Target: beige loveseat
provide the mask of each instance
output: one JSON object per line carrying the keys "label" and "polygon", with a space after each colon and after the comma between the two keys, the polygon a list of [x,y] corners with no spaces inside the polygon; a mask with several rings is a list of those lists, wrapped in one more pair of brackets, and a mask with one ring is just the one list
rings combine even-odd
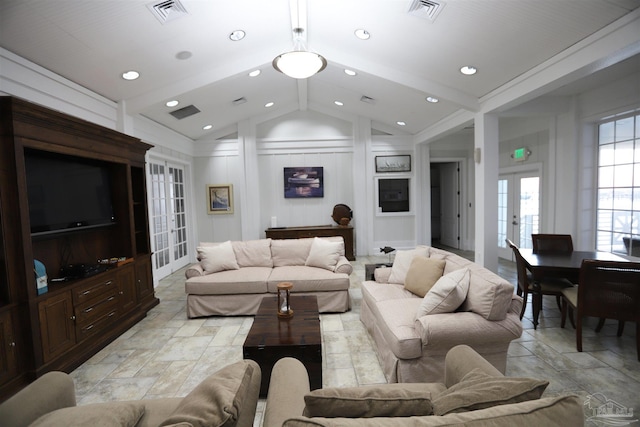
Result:
{"label": "beige loveseat", "polygon": [[189,318],[214,315],[255,315],[263,297],[268,294],[276,294],[277,283],[290,281],[293,285],[292,293],[299,295],[316,295],[320,312],[344,312],[350,309],[349,276],[354,268],[345,257],[343,237],[310,238],[278,240],[264,239],[249,241],[229,241],[221,243],[200,243],[197,249],[199,262],[190,266],[186,271],[187,314]]}
{"label": "beige loveseat", "polygon": [[522,326],[519,317],[523,299],[514,294],[514,286],[487,269],[452,253],[431,247],[420,246],[410,251],[399,251],[391,268],[378,268],[375,272],[376,281],[367,281],[362,284],[362,298],[361,319],[374,341],[386,377],[388,382],[443,382],[445,356],[450,349],[459,344],[468,344],[501,372],[505,372],[508,347],[511,341],[521,336]]}
{"label": "beige loveseat", "polygon": [[535,427],[557,425],[568,427],[582,427],[584,423],[583,405],[578,396],[540,397],[549,383],[542,379],[505,377],[471,348],[463,345],[452,348],[447,354],[444,373],[444,383],[385,384],[346,388],[328,388],[310,391],[307,371],[297,359],[287,358],[278,361],[272,371],[264,416],[264,427],[417,427],[461,425],[504,427]]}
{"label": "beige loveseat", "polygon": [[251,360],[243,360],[227,366],[206,378],[184,398],[164,398],[134,401],[118,401],[77,406],[73,378],[66,373],[55,371],[45,374],[0,405],[0,425],[7,427],[85,426],[118,427],[124,426],[151,427],[180,425],[184,427],[210,425],[234,427],[252,427],[254,422],[261,380],[261,372],[257,363]]}

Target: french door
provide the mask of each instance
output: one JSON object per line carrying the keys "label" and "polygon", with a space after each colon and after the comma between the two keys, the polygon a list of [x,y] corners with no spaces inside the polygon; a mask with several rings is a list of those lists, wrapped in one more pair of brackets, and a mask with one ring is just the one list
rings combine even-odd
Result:
{"label": "french door", "polygon": [[504,241],[508,238],[521,248],[532,248],[531,234],[538,233],[540,222],[540,178],[539,173],[534,171],[508,174],[501,174],[498,183],[498,255],[503,258],[512,259],[512,251]]}
{"label": "french door", "polygon": [[151,206],[150,219],[154,275],[157,279],[165,277],[188,263],[189,247],[186,219],[185,176],[184,167],[166,162],[158,162],[152,160],[149,164],[149,175],[148,179],[151,189]]}

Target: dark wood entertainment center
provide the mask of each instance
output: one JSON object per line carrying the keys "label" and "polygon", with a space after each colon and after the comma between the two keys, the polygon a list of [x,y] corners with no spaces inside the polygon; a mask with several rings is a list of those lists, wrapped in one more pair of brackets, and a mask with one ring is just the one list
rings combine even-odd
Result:
{"label": "dark wood entertainment center", "polygon": [[[70,372],[143,318],[151,308],[159,303],[153,289],[145,178],[145,153],[152,146],[126,135],[13,97],[3,96],[0,100],[0,270],[0,402],[47,371],[58,370]],[[25,155],[32,152],[62,154],[81,161],[98,161],[108,168],[115,222],[105,227],[75,230],[41,235],[31,234]],[[70,263],[95,264],[98,259],[126,257],[128,262],[82,278],[56,282],[50,280],[60,276],[61,268]],[[33,260],[39,260],[45,265],[49,279],[48,292],[38,295]]]}

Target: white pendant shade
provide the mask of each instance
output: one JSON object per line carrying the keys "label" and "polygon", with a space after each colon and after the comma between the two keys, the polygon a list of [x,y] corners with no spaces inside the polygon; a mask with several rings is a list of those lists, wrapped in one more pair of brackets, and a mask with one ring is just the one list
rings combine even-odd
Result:
{"label": "white pendant shade", "polygon": [[273,60],[273,65],[275,69],[290,77],[298,79],[305,79],[323,70],[327,64],[326,60],[321,55],[311,52],[303,50],[304,51],[293,51],[281,54]]}

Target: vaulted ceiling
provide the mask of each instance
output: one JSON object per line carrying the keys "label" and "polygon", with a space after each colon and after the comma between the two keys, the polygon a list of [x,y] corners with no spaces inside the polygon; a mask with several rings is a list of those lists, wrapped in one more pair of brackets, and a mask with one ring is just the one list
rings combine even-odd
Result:
{"label": "vaulted ceiling", "polygon": [[[192,139],[206,138],[209,133],[232,128],[238,122],[259,117],[274,117],[298,110],[313,110],[341,117],[370,117],[379,129],[415,135],[458,111],[478,111],[482,97],[501,88],[639,7],[640,0],[291,0],[157,0],[1,0],[0,5],[0,46],[111,100],[124,102],[128,113],[142,115]],[[292,26],[304,26],[308,49],[324,56],[329,64],[324,71],[306,80],[295,80],[276,71],[271,64],[276,55],[292,49]],[[169,113],[192,104],[201,112],[179,120]],[[141,78],[126,82],[120,75],[127,70],[137,70]],[[479,69],[475,76],[465,76],[458,70],[467,64]],[[241,41],[232,41],[229,36],[235,30],[247,33]],[[163,24],[153,12],[154,6],[170,18]],[[364,28],[371,37],[361,41],[353,32]],[[165,102],[178,99],[176,107],[166,107]],[[438,98],[437,104],[425,101],[428,96]],[[247,75],[254,70],[262,71],[256,78]],[[356,71],[356,76],[346,75],[344,69]],[[307,12],[291,15],[296,8]],[[207,124],[214,125],[210,131],[202,128]],[[435,20],[427,15],[435,10]]]}

